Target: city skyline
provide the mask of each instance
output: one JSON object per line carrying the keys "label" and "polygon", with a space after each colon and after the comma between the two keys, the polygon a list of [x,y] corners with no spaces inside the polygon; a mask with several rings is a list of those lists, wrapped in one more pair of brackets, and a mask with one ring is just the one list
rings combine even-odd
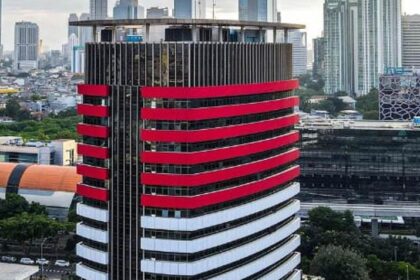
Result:
{"label": "city skyline", "polygon": [[[14,26],[15,22],[24,20],[37,23],[40,27],[40,37],[43,41],[44,45],[52,49],[61,49],[61,47],[67,40],[67,20],[70,13],[76,13],[89,12],[89,0],[76,0],[67,2],[44,0],[37,0],[38,5],[34,7],[31,1],[27,0],[16,1],[6,0],[3,3],[3,22],[2,39],[5,51],[10,51],[13,49],[14,33]],[[323,4],[324,0],[278,0],[278,8],[282,13],[282,20],[286,22],[306,24],[307,28],[309,48],[312,48],[312,39],[321,36],[323,28]],[[225,1],[216,8],[216,17],[220,19],[225,18],[238,17],[238,9],[237,1]],[[403,13],[411,14],[420,13],[420,7],[416,5],[416,0],[403,0]],[[146,8],[153,6],[168,7],[173,8],[173,0],[161,0],[157,6],[157,1],[143,0],[138,2]],[[116,0],[109,0],[108,13],[111,16]],[[207,11],[208,14],[213,11],[209,8]],[[222,1],[216,0],[216,4]],[[51,24],[53,18],[55,24]]]}

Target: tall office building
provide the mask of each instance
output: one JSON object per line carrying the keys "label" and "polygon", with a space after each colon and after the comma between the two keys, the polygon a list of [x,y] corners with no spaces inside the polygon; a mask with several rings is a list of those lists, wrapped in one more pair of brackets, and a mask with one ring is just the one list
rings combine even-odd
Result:
{"label": "tall office building", "polygon": [[[92,42],[93,38],[93,32],[92,27],[80,27],[79,30],[79,44],[82,46],[89,42]],[[82,13],[80,16],[80,20],[83,21],[85,21],[91,19],[90,14],[86,13]]]}
{"label": "tall office building", "polygon": [[402,42],[403,60],[402,65],[406,68],[413,68],[420,69],[420,15],[406,15],[402,17]]}
{"label": "tall office building", "polygon": [[70,22],[78,21],[78,17],[77,14],[74,13],[70,14],[68,20],[69,24],[68,29],[68,37],[69,37],[73,34],[75,34],[78,38],[79,34],[78,28],[79,27],[70,25]]}
{"label": "tall office building", "polygon": [[90,13],[91,19],[106,19],[108,16],[108,0],[90,0]]}
{"label": "tall office building", "polygon": [[270,22],[274,22],[278,21],[277,6],[277,0],[239,0],[239,20],[246,21],[257,21]]}
{"label": "tall office building", "polygon": [[288,35],[288,43],[291,43],[293,46],[293,52],[292,56],[293,66],[293,77],[297,77],[303,75],[307,73],[308,56],[307,43],[307,33],[299,31],[290,31]]}
{"label": "tall office building", "polygon": [[[87,45],[85,83],[77,89],[84,99],[77,112],[83,116],[83,123],[76,128],[83,139],[77,150],[83,155],[83,162],[76,167],[83,178],[76,191],[84,199],[76,208],[81,221],[77,226],[77,233],[81,240],[77,245],[77,253],[81,261],[76,268],[77,276],[87,280],[156,279],[174,280],[211,279],[300,279],[300,272],[295,270],[300,261],[300,255],[294,251],[299,247],[300,238],[296,233],[301,223],[297,215],[299,203],[294,197],[299,191],[299,185],[295,182],[300,172],[296,162],[300,152],[293,146],[300,137],[293,127],[299,120],[293,109],[298,103],[298,98],[293,96],[293,90],[298,87],[298,82],[292,79],[292,48],[290,44],[222,42],[164,42],[157,43],[92,43]],[[167,20],[166,24],[175,28],[177,20]]]}
{"label": "tall office building", "polygon": [[324,30],[326,42],[326,92],[331,94],[340,91],[345,91],[350,94],[361,95],[367,94],[374,87],[378,87],[380,73],[384,72],[387,67],[396,67],[401,66],[401,0],[326,0],[324,6]]}
{"label": "tall office building", "polygon": [[326,41],[324,37],[321,37],[313,39],[313,45],[314,59],[312,71],[313,71],[313,76],[316,80],[320,78],[324,79],[326,73],[325,72],[325,57],[326,53],[325,44]]}
{"label": "tall office building", "polygon": [[202,19],[206,18],[206,0],[174,0],[174,16],[175,18],[186,19],[191,19],[193,18]]}
{"label": "tall office building", "polygon": [[14,69],[20,71],[27,71],[38,68],[39,46],[39,28],[37,24],[29,22],[19,22],[15,24],[15,33],[14,56]]}
{"label": "tall office building", "polygon": [[[140,6],[139,7],[138,0],[121,0],[116,2],[116,4],[113,10],[113,18],[116,19],[132,19],[143,18],[144,16],[144,8]],[[140,15],[140,14],[142,10],[142,15]]]}

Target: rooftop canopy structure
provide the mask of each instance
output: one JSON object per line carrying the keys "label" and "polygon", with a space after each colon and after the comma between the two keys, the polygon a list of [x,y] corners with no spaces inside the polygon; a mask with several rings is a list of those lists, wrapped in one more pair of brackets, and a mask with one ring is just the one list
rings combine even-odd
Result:
{"label": "rooftop canopy structure", "polygon": [[[301,24],[297,24],[274,22],[244,21],[230,20],[198,19],[187,19],[165,18],[151,19],[131,19],[109,20],[95,20],[75,21],[68,23],[72,26],[87,27],[92,27],[93,29],[95,43],[98,40],[97,33],[98,28],[113,30],[115,35],[118,28],[134,29],[141,28],[145,28],[145,41],[148,42],[149,34],[151,26],[172,26],[189,27],[195,30],[202,28],[215,28],[222,30],[225,28],[233,28],[240,29],[242,35],[247,30],[255,30],[274,31],[274,42],[276,42],[276,37],[277,31],[283,31],[284,36],[288,37],[288,31],[293,30],[304,29],[307,27]],[[219,41],[222,41],[222,36],[219,36]],[[245,38],[241,35],[241,39]]]}

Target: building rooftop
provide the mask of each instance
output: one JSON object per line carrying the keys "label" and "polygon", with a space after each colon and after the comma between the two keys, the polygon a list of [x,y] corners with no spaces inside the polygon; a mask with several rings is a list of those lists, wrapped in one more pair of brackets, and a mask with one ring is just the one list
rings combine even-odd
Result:
{"label": "building rooftop", "polygon": [[40,271],[38,266],[32,266],[16,264],[0,263],[0,280],[23,280],[28,279],[36,273]]}
{"label": "building rooftop", "polygon": [[150,18],[148,19],[130,19],[108,20],[91,20],[73,21],[69,23],[72,26],[81,26],[104,27],[132,27],[159,25],[177,25],[200,26],[225,27],[232,27],[255,28],[269,29],[284,30],[305,29],[306,25],[288,23],[270,22],[248,21],[229,20],[207,19],[188,19],[166,18]]}
{"label": "building rooftop", "polygon": [[416,127],[412,122],[404,121],[364,121],[350,120],[328,119],[302,119],[299,125],[296,127],[302,129],[304,128],[309,129],[342,129],[375,130],[416,130],[420,131],[420,127]]}
{"label": "building rooftop", "polygon": [[[19,189],[23,189],[45,191],[50,191],[69,192],[74,193],[76,190],[76,184],[81,181],[81,176],[77,175],[75,167],[69,167],[46,165],[29,165],[25,170],[21,176],[19,184]],[[12,163],[0,163],[0,188],[5,188],[13,171],[20,164]]]}

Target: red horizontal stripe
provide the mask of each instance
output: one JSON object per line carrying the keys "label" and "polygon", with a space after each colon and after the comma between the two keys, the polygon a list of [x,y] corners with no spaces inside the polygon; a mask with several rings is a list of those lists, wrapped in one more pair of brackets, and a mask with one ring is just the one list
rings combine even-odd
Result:
{"label": "red horizontal stripe", "polygon": [[99,167],[91,166],[83,164],[78,164],[77,167],[77,174],[81,175],[86,177],[93,178],[101,180],[105,180],[109,179],[109,171],[108,169]]}
{"label": "red horizontal stripe", "polygon": [[85,104],[78,104],[77,107],[77,113],[80,115],[98,117],[108,117],[109,115],[109,108],[106,106],[95,105]]}
{"label": "red horizontal stripe", "polygon": [[93,158],[106,159],[110,158],[109,151],[109,149],[105,147],[102,147],[84,144],[78,144],[78,153],[79,155],[93,157]]}
{"label": "red horizontal stripe", "polygon": [[195,209],[217,204],[242,198],[271,189],[283,184],[290,182],[298,177],[300,173],[300,168],[297,166],[281,173],[257,182],[252,183],[225,190],[192,197],[178,197],[172,196],[150,195],[142,195],[141,200],[141,204],[146,207],[152,207],[170,209],[170,208],[179,209]]}
{"label": "red horizontal stripe", "polygon": [[299,84],[298,80],[287,80],[283,81],[255,84],[246,84],[236,85],[220,86],[198,87],[144,87],[140,90],[143,98],[162,98],[185,99],[192,99],[213,98],[233,96],[239,96],[259,94],[274,92],[288,91],[299,88]]}
{"label": "red horizontal stripe", "polygon": [[299,97],[291,97],[278,100],[255,103],[236,105],[189,109],[160,109],[145,108],[141,110],[141,119],[154,120],[193,121],[240,116],[274,111],[283,109],[292,108],[299,105]]}
{"label": "red horizontal stripe", "polygon": [[84,197],[100,201],[107,202],[109,199],[109,193],[107,189],[93,187],[82,184],[78,184],[77,187],[76,193],[81,196]]}
{"label": "red horizontal stripe", "polygon": [[140,136],[143,141],[162,142],[191,143],[210,141],[242,136],[259,133],[295,125],[299,120],[299,116],[296,114],[275,119],[252,123],[239,125],[215,128],[198,130],[183,131],[165,130],[147,130],[143,129]]}
{"label": "red horizontal stripe", "polygon": [[104,126],[95,125],[85,124],[78,124],[77,127],[77,131],[79,135],[86,136],[101,138],[108,138],[109,136],[109,128]]}
{"label": "red horizontal stripe", "polygon": [[258,173],[278,167],[296,160],[299,158],[299,149],[293,149],[285,153],[263,160],[242,165],[209,172],[194,174],[190,174],[186,175],[182,174],[172,174],[150,173],[141,173],[141,183],[145,185],[175,186],[186,186],[193,187],[205,185],[232,179]]}
{"label": "red horizontal stripe", "polygon": [[291,133],[274,138],[257,142],[230,147],[212,150],[188,153],[168,152],[142,152],[140,156],[144,163],[176,164],[185,165],[191,165],[217,161],[254,154],[292,144],[299,140],[299,132],[296,131]]}
{"label": "red horizontal stripe", "polygon": [[77,88],[79,94],[89,96],[106,97],[110,95],[110,87],[106,85],[98,85],[80,84],[82,85],[78,85]]}

